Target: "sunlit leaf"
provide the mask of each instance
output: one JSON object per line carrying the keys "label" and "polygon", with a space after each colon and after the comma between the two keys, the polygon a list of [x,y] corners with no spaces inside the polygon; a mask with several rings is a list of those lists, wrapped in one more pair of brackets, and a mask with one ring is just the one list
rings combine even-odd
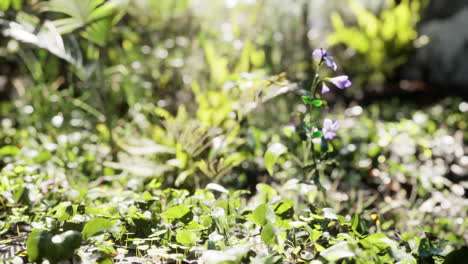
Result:
{"label": "sunlit leaf", "polygon": [[266,204],[260,204],[252,213],[252,221],[256,224],[261,226],[265,226],[266,224],[275,222],[276,218],[276,216],[273,210]]}
{"label": "sunlit leaf", "polygon": [[273,143],[267,150],[264,156],[265,166],[268,171],[270,175],[273,175],[273,170],[276,163],[279,157],[283,154],[287,152],[287,149],[283,144],[279,143]]}
{"label": "sunlit leaf", "polygon": [[261,238],[263,242],[267,245],[269,245],[273,244],[276,240],[276,234],[277,232],[275,226],[270,223],[263,227],[263,228],[261,232]]}
{"label": "sunlit leaf", "polygon": [[118,221],[99,217],[92,219],[86,223],[83,229],[82,233],[85,238],[86,239],[94,235],[107,231],[113,227],[117,222]]}
{"label": "sunlit leaf", "polygon": [[333,262],[339,260],[343,258],[354,257],[355,255],[354,251],[352,250],[347,241],[343,241],[336,244],[326,249],[319,254],[326,259],[328,261]]}
{"label": "sunlit leaf", "polygon": [[163,217],[169,221],[175,220],[176,219],[180,219],[182,218],[190,212],[190,209],[182,205],[179,205],[171,207],[163,213],[162,214]]}
{"label": "sunlit leaf", "polygon": [[183,245],[188,246],[194,244],[197,239],[196,235],[192,232],[187,230],[181,230],[177,232],[176,238],[177,242]]}

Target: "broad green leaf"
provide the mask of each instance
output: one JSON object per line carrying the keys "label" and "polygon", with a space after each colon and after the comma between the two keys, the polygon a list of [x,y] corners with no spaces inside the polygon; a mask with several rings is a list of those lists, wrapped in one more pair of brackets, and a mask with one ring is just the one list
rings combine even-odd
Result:
{"label": "broad green leaf", "polygon": [[304,104],[311,104],[313,100],[314,99],[310,96],[302,96],[301,98]]}
{"label": "broad green leaf", "polygon": [[261,232],[261,238],[263,242],[267,245],[269,245],[273,244],[276,240],[276,234],[277,232],[275,227],[270,223],[269,223],[265,226],[264,226]]}
{"label": "broad green leaf", "polygon": [[77,231],[71,230],[52,236],[52,234],[47,231],[43,230],[33,230],[29,236],[26,242],[27,249],[28,255],[28,260],[31,262],[36,261],[42,258],[46,258],[52,263],[56,263],[62,260],[69,258],[73,255],[75,250],[80,247],[82,241],[82,237],[81,233]]}
{"label": "broad green leaf", "polygon": [[15,156],[20,153],[20,149],[17,147],[12,145],[8,145],[0,148],[0,157],[7,156]]}
{"label": "broad green leaf", "polygon": [[284,199],[282,200],[274,206],[275,213],[279,216],[284,219],[291,219],[294,213],[294,205],[292,201],[288,199]]}
{"label": "broad green leaf", "polygon": [[162,217],[166,219],[169,222],[171,222],[176,219],[180,219],[182,218],[190,212],[190,209],[182,205],[178,205],[170,208],[163,213],[162,212]]}
{"label": "broad green leaf", "polygon": [[44,230],[40,230],[34,229],[29,235],[26,242],[26,245],[29,263],[38,260],[46,245],[51,238],[51,234]]}
{"label": "broad green leaf", "polygon": [[70,203],[72,202],[66,201],[68,202],[62,202],[56,206],[54,208],[55,214],[52,216],[54,217],[61,221],[66,221],[70,219],[74,216],[76,210],[76,206],[74,206]]}
{"label": "broad green leaf", "polygon": [[9,9],[11,2],[11,0],[1,0],[0,3],[0,11],[5,11]]}
{"label": "broad green leaf", "polygon": [[16,11],[22,10],[21,9],[23,6],[23,1],[25,0],[10,0],[12,4],[12,8]]}
{"label": "broad green leaf", "polygon": [[388,241],[388,237],[382,234],[372,234],[360,240],[359,243],[365,248],[371,249],[372,248],[376,247],[378,251],[382,250],[389,247],[389,246],[386,242],[387,239]]}
{"label": "broad green leaf", "polygon": [[85,239],[87,239],[92,236],[106,231],[110,229],[115,225],[117,221],[99,217],[92,219],[87,223],[85,225],[83,229],[82,233]]}
{"label": "broad green leaf", "polygon": [[210,227],[212,225],[213,221],[211,217],[207,215],[203,215],[201,216],[200,217],[200,221],[201,225],[205,227],[206,228]]}
{"label": "broad green leaf", "polygon": [[82,240],[82,234],[79,232],[74,230],[70,230],[56,235],[51,238],[52,245],[45,250],[45,255],[47,259],[52,260],[58,260],[56,261],[64,260],[71,257],[74,253],[76,249],[80,247]]}
{"label": "broad green leaf", "polygon": [[326,259],[328,261],[333,262],[339,260],[343,258],[354,257],[355,255],[354,251],[352,250],[347,241],[343,241],[343,242],[338,243],[326,249],[319,254]]}
{"label": "broad green leaf", "polygon": [[266,224],[275,222],[276,218],[276,216],[273,210],[266,204],[260,204],[252,213],[252,221],[256,224],[261,226],[265,226]]}
{"label": "broad green leaf", "polygon": [[264,156],[265,166],[268,171],[270,175],[273,175],[273,170],[278,158],[287,151],[287,149],[283,144],[279,143],[273,143],[267,150]]}
{"label": "broad green leaf", "polygon": [[205,229],[205,226],[201,225],[199,222],[195,221],[191,221],[188,225],[185,226],[186,229],[190,231],[199,231]]}
{"label": "broad green leaf", "polygon": [[310,103],[316,107],[318,107],[322,106],[324,102],[321,100],[314,100]]}
{"label": "broad green leaf", "polygon": [[317,131],[315,132],[314,132],[312,136],[314,137],[312,138],[319,138],[323,137],[323,132],[321,131]]}
{"label": "broad green leaf", "polygon": [[176,239],[177,242],[185,246],[189,246],[195,243],[197,239],[196,235],[192,232],[187,230],[181,230],[177,232]]}
{"label": "broad green leaf", "polygon": [[273,188],[270,186],[269,185],[260,183],[257,186],[258,193],[260,194],[260,201],[263,203],[267,203],[273,199],[273,198],[278,196],[278,192]]}

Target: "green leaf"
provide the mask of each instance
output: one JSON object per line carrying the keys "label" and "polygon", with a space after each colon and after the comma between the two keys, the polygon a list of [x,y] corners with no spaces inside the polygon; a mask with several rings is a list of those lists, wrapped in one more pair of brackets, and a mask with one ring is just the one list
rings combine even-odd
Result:
{"label": "green leaf", "polygon": [[23,0],[9,0],[12,2],[12,6],[15,11],[17,11],[21,10],[21,9],[23,5]]}
{"label": "green leaf", "polygon": [[260,196],[260,201],[263,203],[267,203],[273,199],[273,198],[278,196],[278,192],[273,188],[270,186],[266,184],[261,183],[257,185],[258,194],[259,192]]}
{"label": "green leaf", "polygon": [[94,9],[105,1],[103,0],[69,0],[65,1],[61,0],[51,0],[48,4],[48,10],[65,14],[78,19],[84,24],[87,22],[87,19],[91,14]]}
{"label": "green leaf", "polygon": [[316,107],[319,107],[323,105],[323,101],[321,100],[314,100],[310,103]]}
{"label": "green leaf", "polygon": [[264,226],[269,223],[274,222],[275,222],[276,218],[276,216],[273,210],[266,204],[260,204],[252,213],[252,221],[256,224],[262,226]]}
{"label": "green leaf", "polygon": [[61,221],[66,221],[72,218],[74,215],[76,211],[76,206],[74,206],[70,203],[72,202],[61,202],[61,203],[54,207],[55,214],[52,216],[54,217]]}
{"label": "green leaf", "polygon": [[93,11],[87,18],[88,21],[95,21],[106,18],[109,18],[115,14],[118,10],[118,5],[115,3],[109,2],[104,5],[100,6]]}
{"label": "green leaf", "polygon": [[363,235],[364,235],[368,234],[368,230],[367,226],[365,222],[361,220],[359,214],[355,213],[352,218],[351,223],[351,229],[358,234]]}
{"label": "green leaf", "polygon": [[5,11],[9,9],[11,2],[11,0],[1,0],[0,3],[0,11]]}
{"label": "green leaf", "polygon": [[162,212],[162,217],[166,219],[166,221],[171,222],[174,220],[183,218],[185,216],[190,212],[190,209],[182,205],[178,205],[170,208],[163,213]]}
{"label": "green leaf", "polygon": [[47,243],[51,238],[51,234],[44,230],[40,230],[34,229],[27,238],[26,245],[28,257],[28,261],[31,262],[38,260],[41,256],[41,251],[42,253]]}
{"label": "green leaf", "polygon": [[275,227],[270,223],[263,227],[263,228],[261,232],[261,238],[263,242],[267,245],[269,245],[273,244],[276,240],[276,234],[277,232]]}
{"label": "green leaf", "polygon": [[379,251],[389,247],[389,245],[384,241],[388,240],[388,237],[382,234],[372,234],[360,240],[359,243],[365,248],[370,248],[368,249],[375,248],[376,248],[376,251]]}
{"label": "green leaf", "polygon": [[314,107],[318,107],[322,106],[324,102],[323,101],[318,99],[314,100],[314,98],[310,96],[303,96],[301,97],[304,104],[310,104],[316,106]]}
{"label": "green leaf", "polygon": [[357,229],[358,229],[360,223],[360,219],[359,214],[355,213],[354,213],[352,218],[351,225],[351,229],[356,232],[359,233]]}
{"label": "green leaf", "polygon": [[319,138],[323,137],[323,132],[321,131],[317,131],[315,132],[314,132],[312,136],[314,137],[312,138]]}
{"label": "green leaf", "polygon": [[201,225],[205,227],[206,228],[210,227],[212,225],[213,221],[211,217],[207,215],[203,215],[201,216],[200,217],[200,221]]}
{"label": "green leaf", "polygon": [[15,156],[20,153],[20,149],[18,147],[10,145],[8,145],[0,148],[0,157],[7,156]]}
{"label": "green leaf", "polygon": [[320,253],[320,255],[330,262],[334,262],[338,260],[344,258],[353,257],[356,255],[355,254],[349,245],[347,241],[343,241],[343,242],[338,243],[326,249]]}
{"label": "green leaf", "polygon": [[56,20],[54,22],[60,33],[65,34],[73,31],[82,27],[86,27],[83,36],[98,45],[103,46],[107,43],[111,35],[113,20],[118,11],[119,4],[114,3],[116,2],[107,2],[103,4],[104,0],[70,0],[66,1],[60,0],[51,0],[47,6],[48,10],[68,15],[69,17]]}
{"label": "green leaf", "polygon": [[72,17],[68,17],[66,18],[58,19],[53,21],[53,25],[57,28],[58,32],[63,35],[63,34],[67,34],[72,32],[77,29],[83,26],[83,24],[79,19]]}
{"label": "green leaf", "polygon": [[81,244],[82,240],[82,234],[79,232],[74,230],[70,230],[56,235],[51,238],[51,244],[45,251],[45,255],[47,259],[60,261],[69,258],[74,254],[75,250],[79,248]]}
{"label": "green leaf", "polygon": [[92,236],[106,231],[110,229],[115,225],[117,221],[115,220],[110,220],[105,218],[99,217],[92,219],[87,223],[85,225],[82,232],[85,239],[87,239]]}
{"label": "green leaf", "polygon": [[288,199],[283,199],[277,204],[276,204],[274,208],[276,215],[280,216],[283,219],[291,219],[294,213],[294,209],[293,207],[294,205],[292,201]]}
{"label": "green leaf", "polygon": [[280,143],[274,143],[269,147],[264,156],[265,166],[271,176],[273,173],[274,167],[279,157],[283,154],[287,152],[287,148],[282,144]]}
{"label": "green leaf", "polygon": [[112,19],[108,18],[110,19],[105,19],[97,21],[98,22],[93,23],[86,28],[86,32],[82,35],[84,36],[88,39],[97,44],[101,46],[105,46],[109,39],[110,39],[112,26]]}
{"label": "green leaf", "polygon": [[20,11],[17,15],[17,22],[12,22],[8,23],[8,27],[3,31],[3,34],[22,42],[28,43],[47,50],[53,54],[77,66],[77,62],[69,53],[65,48],[65,46],[61,36],[55,25],[50,20],[45,20],[37,33],[36,30],[39,20],[35,17]]}
{"label": "green leaf", "polygon": [[301,97],[304,104],[311,104],[313,100],[314,99],[310,96],[303,96]]}
{"label": "green leaf", "polygon": [[195,243],[197,239],[196,235],[192,232],[187,230],[181,230],[177,232],[176,239],[177,242],[185,246],[189,246],[194,244]]}

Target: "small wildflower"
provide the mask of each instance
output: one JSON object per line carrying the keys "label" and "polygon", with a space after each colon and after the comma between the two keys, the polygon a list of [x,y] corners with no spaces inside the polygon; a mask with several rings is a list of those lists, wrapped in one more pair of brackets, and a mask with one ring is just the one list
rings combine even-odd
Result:
{"label": "small wildflower", "polygon": [[321,48],[319,49],[315,49],[313,52],[313,56],[321,61],[320,62],[320,63],[325,62],[326,66],[334,70],[335,72],[337,69],[337,65],[334,61],[333,58],[325,49]]}
{"label": "small wildflower", "polygon": [[41,191],[43,194],[47,194],[49,192],[48,190],[48,186],[50,185],[54,185],[55,183],[55,181],[53,180],[46,180],[48,181],[44,181],[40,183]]}
{"label": "small wildflower", "polygon": [[323,81],[322,83],[322,89],[321,94],[324,94],[329,92],[330,90],[330,89]]}
{"label": "small wildflower", "polygon": [[330,140],[336,137],[336,135],[335,131],[339,128],[339,124],[338,121],[334,121],[334,123],[331,119],[326,118],[324,121],[322,130],[324,139],[330,139]]}
{"label": "small wildflower", "polygon": [[348,87],[351,86],[352,82],[350,81],[348,76],[346,75],[342,75],[340,76],[334,77],[329,79],[330,83],[331,82],[340,89],[343,89]]}
{"label": "small wildflower", "polygon": [[60,185],[61,187],[65,189],[69,189],[70,187],[69,183],[67,182],[69,181],[64,180],[66,181],[63,181]]}

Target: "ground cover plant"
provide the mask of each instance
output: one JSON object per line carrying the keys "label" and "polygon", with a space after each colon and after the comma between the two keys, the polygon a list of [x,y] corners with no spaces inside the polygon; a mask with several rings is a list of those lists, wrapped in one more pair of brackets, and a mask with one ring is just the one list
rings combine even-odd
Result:
{"label": "ground cover plant", "polygon": [[[450,97],[421,104],[402,97],[371,101],[359,100],[368,90],[364,85],[394,79],[394,73],[415,47],[417,15],[412,20],[408,12],[421,12],[421,1],[389,1],[382,12],[372,13],[353,1],[348,2],[361,27],[368,30],[349,40],[349,32],[356,30],[334,11],[331,17],[333,33],[319,32],[308,22],[318,7],[310,1],[293,1],[288,9],[279,1],[224,1],[217,4],[184,0],[138,1],[71,0],[31,1],[3,0],[0,6],[0,82],[0,263],[435,263],[464,263],[468,253],[468,207],[467,102],[464,98]],[[360,45],[378,46],[369,53],[359,49]],[[337,46],[331,49],[319,48],[326,42]],[[401,18],[401,23],[392,24],[392,16]],[[367,20],[377,21],[373,32]]]}

